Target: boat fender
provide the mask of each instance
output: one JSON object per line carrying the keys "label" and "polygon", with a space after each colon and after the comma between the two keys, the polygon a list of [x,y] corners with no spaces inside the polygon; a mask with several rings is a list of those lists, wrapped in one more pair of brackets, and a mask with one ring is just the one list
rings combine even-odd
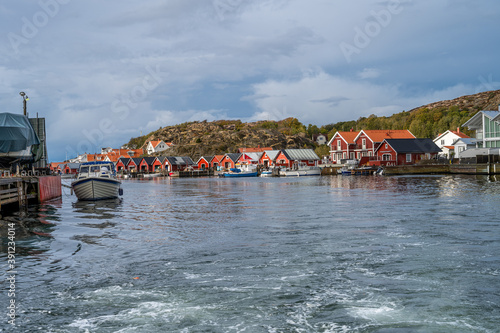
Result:
{"label": "boat fender", "polygon": [[120,196],[123,195],[123,189],[121,188],[119,188],[119,194]]}

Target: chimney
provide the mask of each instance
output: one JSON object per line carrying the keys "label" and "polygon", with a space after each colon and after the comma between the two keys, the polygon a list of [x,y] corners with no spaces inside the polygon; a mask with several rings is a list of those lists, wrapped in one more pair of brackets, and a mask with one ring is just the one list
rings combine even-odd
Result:
{"label": "chimney", "polygon": [[[352,129],[351,127],[350,132],[353,132],[353,128]],[[499,107],[500,109],[500,104]]]}
{"label": "chimney", "polygon": [[460,127],[457,127],[457,133],[460,133]]}

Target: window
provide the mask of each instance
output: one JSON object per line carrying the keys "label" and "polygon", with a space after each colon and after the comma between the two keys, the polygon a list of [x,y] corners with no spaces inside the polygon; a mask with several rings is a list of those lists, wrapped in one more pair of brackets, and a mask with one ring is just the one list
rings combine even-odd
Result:
{"label": "window", "polygon": [[366,140],[364,137],[362,140],[362,149],[366,149]]}
{"label": "window", "polygon": [[445,141],[443,138],[441,141],[441,145],[445,145]]}
{"label": "window", "polygon": [[356,153],[352,152],[350,154],[350,159],[354,159],[355,158],[355,154]]}
{"label": "window", "polygon": [[386,142],[385,146],[385,149],[388,149],[388,144]]}
{"label": "window", "polygon": [[340,150],[341,150],[341,141],[339,138],[337,141],[337,149]]}
{"label": "window", "polygon": [[390,161],[392,158],[391,154],[383,154],[382,156],[382,160],[385,161]]}
{"label": "window", "polygon": [[406,162],[411,162],[412,160],[412,154],[406,154]]}

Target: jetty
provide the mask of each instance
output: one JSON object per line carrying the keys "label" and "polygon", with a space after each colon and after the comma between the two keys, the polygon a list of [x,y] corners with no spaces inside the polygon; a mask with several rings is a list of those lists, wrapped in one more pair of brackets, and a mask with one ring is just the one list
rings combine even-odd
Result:
{"label": "jetty", "polygon": [[42,203],[57,198],[61,197],[61,176],[27,176],[0,177],[0,211],[18,209],[25,207],[31,203]]}

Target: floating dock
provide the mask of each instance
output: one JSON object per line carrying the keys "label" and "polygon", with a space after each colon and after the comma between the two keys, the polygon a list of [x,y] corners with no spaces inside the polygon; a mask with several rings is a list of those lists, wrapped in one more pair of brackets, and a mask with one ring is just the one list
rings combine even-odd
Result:
{"label": "floating dock", "polygon": [[42,203],[46,201],[60,197],[62,193],[61,188],[61,176],[27,176],[23,177],[0,177],[0,212],[8,208],[12,209],[24,207],[31,203]]}

